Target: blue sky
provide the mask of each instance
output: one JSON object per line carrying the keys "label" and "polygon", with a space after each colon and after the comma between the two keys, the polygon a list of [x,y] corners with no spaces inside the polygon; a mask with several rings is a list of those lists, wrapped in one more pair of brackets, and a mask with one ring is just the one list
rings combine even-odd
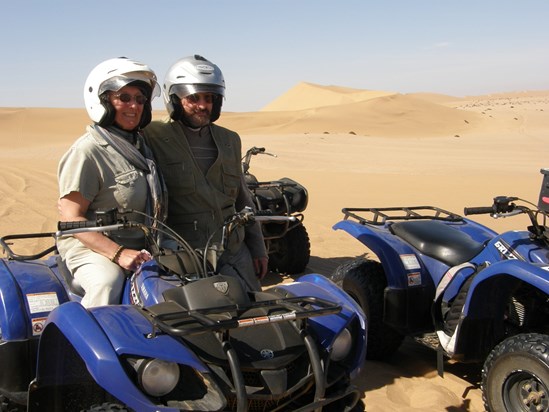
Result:
{"label": "blue sky", "polygon": [[[525,90],[549,90],[549,1],[545,0],[331,0],[136,0],[130,1],[108,0],[0,0],[2,20],[0,27],[0,107],[83,107],[82,87],[89,72],[97,63],[112,57],[125,56],[150,64],[161,80],[171,64],[179,58],[197,53],[220,65],[228,85],[224,109],[228,111],[257,111],[301,81],[361,89],[393,91],[402,93],[429,92],[461,96]],[[154,108],[164,107],[158,98]]]}

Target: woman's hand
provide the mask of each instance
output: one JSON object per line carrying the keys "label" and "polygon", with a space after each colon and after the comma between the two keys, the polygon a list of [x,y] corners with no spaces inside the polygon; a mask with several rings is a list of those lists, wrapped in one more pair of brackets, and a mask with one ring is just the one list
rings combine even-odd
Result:
{"label": "woman's hand", "polygon": [[114,261],[122,268],[130,271],[134,271],[138,269],[143,263],[152,259],[152,255],[148,251],[144,249],[140,251],[132,249],[124,249],[120,253],[119,257]]}

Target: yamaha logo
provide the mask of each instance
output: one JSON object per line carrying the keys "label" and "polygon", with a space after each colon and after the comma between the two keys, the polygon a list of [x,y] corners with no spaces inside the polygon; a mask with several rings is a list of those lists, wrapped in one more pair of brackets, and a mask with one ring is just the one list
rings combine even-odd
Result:
{"label": "yamaha logo", "polygon": [[273,359],[274,357],[274,351],[270,349],[263,349],[260,351],[260,355],[262,359]]}
{"label": "yamaha logo", "polygon": [[130,302],[135,305],[140,306],[142,306],[140,297],[139,296],[137,282],[135,274],[134,274],[130,280]]}
{"label": "yamaha logo", "polygon": [[224,281],[222,282],[214,282],[213,285],[216,290],[223,294],[227,294],[229,287],[228,282]]}

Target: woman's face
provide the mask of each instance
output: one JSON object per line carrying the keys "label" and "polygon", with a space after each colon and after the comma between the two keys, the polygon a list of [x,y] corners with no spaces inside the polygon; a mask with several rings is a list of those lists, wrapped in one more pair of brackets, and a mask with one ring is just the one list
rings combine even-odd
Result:
{"label": "woman's face", "polygon": [[137,86],[125,86],[116,92],[111,92],[109,98],[115,110],[115,116],[114,121],[117,126],[125,130],[130,131],[134,130],[139,126],[144,107],[147,100],[146,96],[141,91]]}

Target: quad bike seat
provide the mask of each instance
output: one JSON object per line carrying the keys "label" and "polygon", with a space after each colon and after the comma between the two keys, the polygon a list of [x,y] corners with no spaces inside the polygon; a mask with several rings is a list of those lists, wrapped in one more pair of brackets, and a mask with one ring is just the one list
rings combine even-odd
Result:
{"label": "quad bike seat", "polygon": [[440,261],[451,267],[455,266],[470,260],[479,253],[483,249],[484,244],[476,241],[463,232],[455,229],[448,225],[436,220],[416,220],[414,221],[402,221],[393,223],[390,227],[391,232],[405,241],[424,254]]}
{"label": "quad bike seat", "polygon": [[68,268],[64,260],[59,256],[56,257],[56,262],[59,272],[62,276],[66,283],[70,291],[75,295],[83,297],[85,293],[84,289],[81,286],[77,280],[73,277]]}

